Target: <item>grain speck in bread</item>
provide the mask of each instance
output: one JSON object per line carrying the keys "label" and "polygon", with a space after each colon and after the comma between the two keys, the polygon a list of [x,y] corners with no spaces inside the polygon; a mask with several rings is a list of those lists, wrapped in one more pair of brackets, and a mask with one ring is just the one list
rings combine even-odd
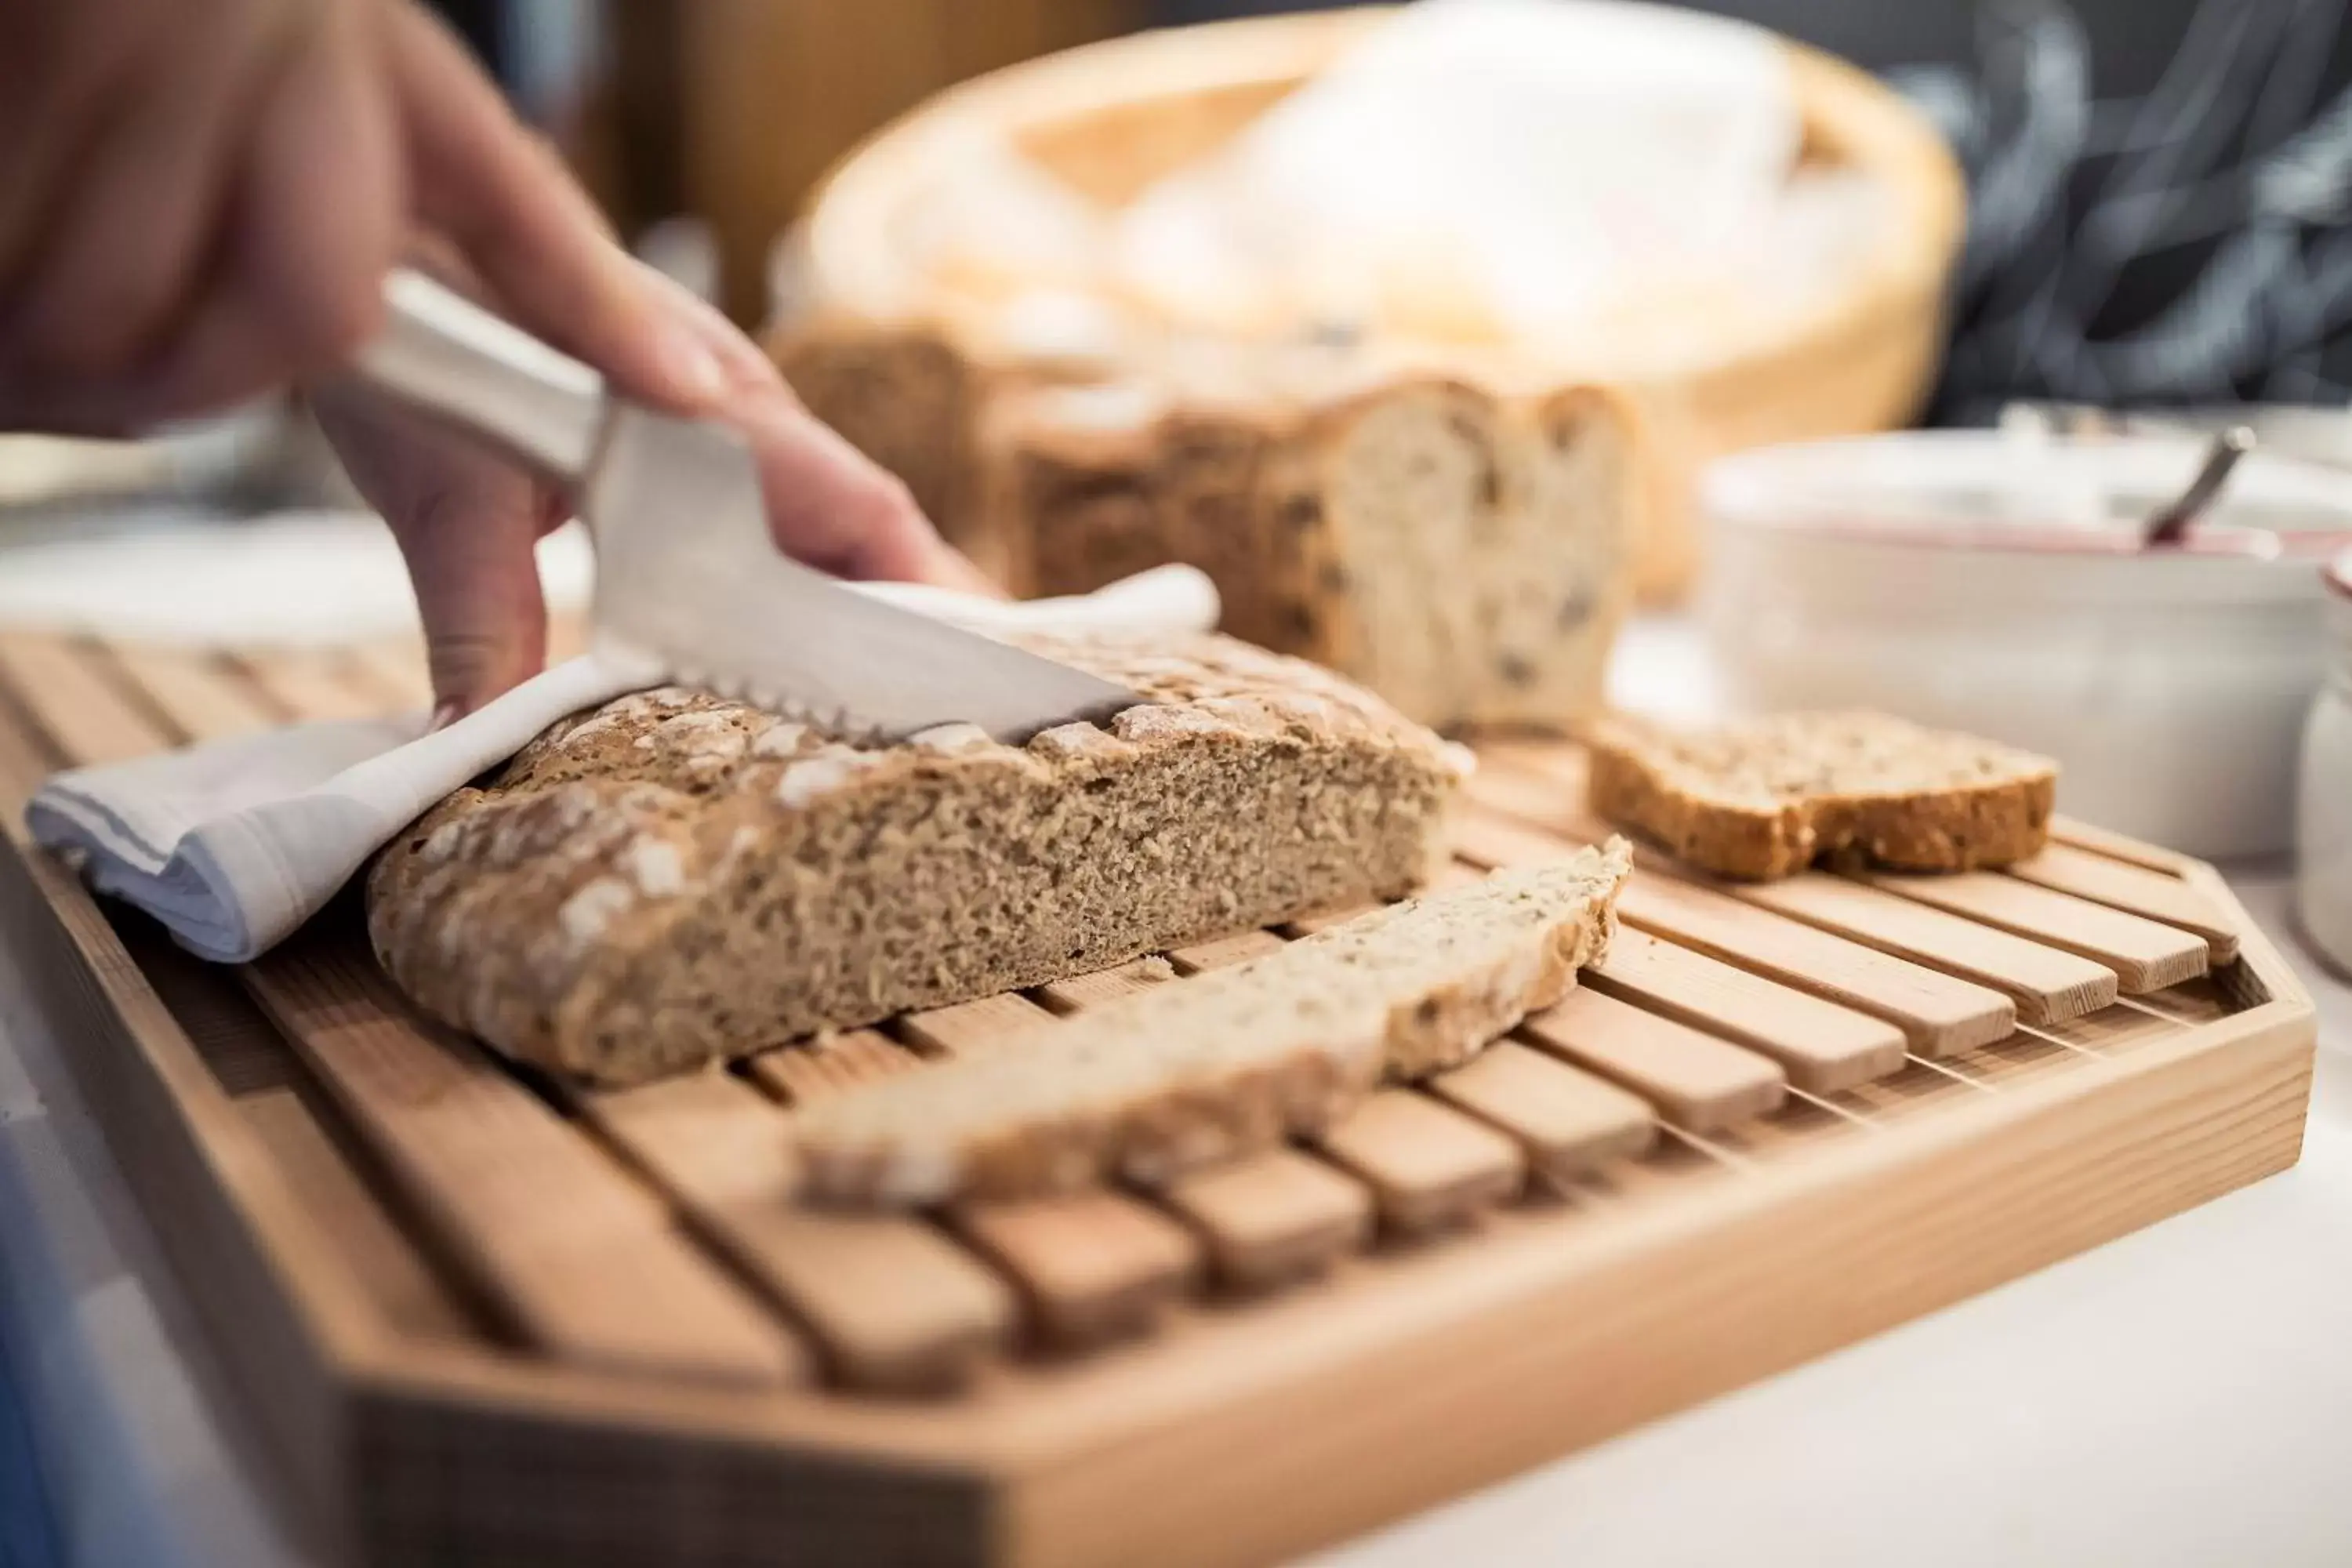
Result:
{"label": "grain speck in bread", "polygon": [[1018,1198],[1068,1189],[1113,1176],[1145,1184],[1326,1128],[1384,1076],[1411,1079],[1461,1064],[1533,1012],[1558,1003],[1574,985],[1577,969],[1603,956],[1614,927],[1614,900],[1631,868],[1628,847],[1614,839],[1604,848],[1517,868],[1362,916],[1248,963],[1151,989],[972,1057],[859,1088],[811,1106],[795,1119],[803,1195],[835,1204],[921,1205],[964,1197]]}
{"label": "grain speck in bread", "polygon": [[1653,838],[1689,863],[1733,879],[1772,879],[1792,874],[1822,858],[1848,857],[1906,871],[1949,872],[2010,864],[2042,848],[2054,803],[2057,766],[2047,759],[1988,742],[1868,712],[1798,712],[1696,730],[1679,730],[1621,715],[1601,721],[1590,729],[1591,807],[1602,816]]}
{"label": "grain speck in bread", "polygon": [[593,1080],[625,1083],[806,1035],[1022,987],[1323,907],[1402,896],[1423,883],[1441,852],[1442,815],[1459,769],[1434,737],[1328,671],[1217,638],[1028,637],[1023,645],[1120,682],[1148,700],[1102,726],[1068,724],[1015,749],[952,725],[892,747],[857,747],[737,702],[674,688],[640,693],[563,721],[537,739],[484,787],[460,790],[390,844],[368,879],[369,928],[387,972],[424,1010],[519,1058]]}

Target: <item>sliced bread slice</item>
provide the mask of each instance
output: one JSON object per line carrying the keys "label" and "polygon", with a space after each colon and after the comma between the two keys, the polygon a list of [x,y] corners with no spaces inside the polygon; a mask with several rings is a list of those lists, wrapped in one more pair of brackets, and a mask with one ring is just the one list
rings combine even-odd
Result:
{"label": "sliced bread slice", "polygon": [[1824,858],[1856,856],[1881,866],[1909,871],[1948,872],[2009,864],[2042,848],[2054,803],[2057,765],[2044,758],[1966,735],[1930,730],[1874,712],[1792,712],[1699,731],[1683,731],[1617,715],[1589,730],[1591,804],[1599,815],[1656,840],[1689,863],[1727,877],[1766,880],[1789,876]]}
{"label": "sliced bread slice", "polygon": [[1632,866],[1627,846],[1617,840],[1558,861],[1529,865],[1370,913],[1244,964],[1166,985],[1040,1029],[1033,1038],[822,1100],[795,1118],[803,1193],[821,1202],[913,1206],[968,1196],[1011,1198],[1066,1190],[1115,1176],[1146,1184],[1327,1127],[1383,1077],[1415,1078],[1465,1061],[1530,1013],[1555,1004],[1573,987],[1577,969],[1601,957],[1614,929],[1614,900]]}

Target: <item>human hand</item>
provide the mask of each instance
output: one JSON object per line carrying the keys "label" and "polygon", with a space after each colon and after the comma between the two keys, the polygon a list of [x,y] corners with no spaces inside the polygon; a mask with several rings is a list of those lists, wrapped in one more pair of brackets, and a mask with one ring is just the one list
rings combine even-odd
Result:
{"label": "human hand", "polygon": [[[398,260],[423,261],[528,330],[600,368],[618,390],[676,411],[719,416],[744,429],[759,456],[778,543],[798,558],[845,575],[904,577],[981,589],[985,580],[935,535],[901,486],[806,415],[759,351],[704,304],[626,257],[554,155],[520,126],[457,40],[406,0],[0,0],[0,427],[119,435],[336,370],[379,326],[383,278]],[[320,415],[356,481],[400,537],[435,653],[435,688],[446,707],[470,708],[539,668],[545,631],[530,545],[562,512],[539,486],[410,418],[340,392],[320,395]]]}

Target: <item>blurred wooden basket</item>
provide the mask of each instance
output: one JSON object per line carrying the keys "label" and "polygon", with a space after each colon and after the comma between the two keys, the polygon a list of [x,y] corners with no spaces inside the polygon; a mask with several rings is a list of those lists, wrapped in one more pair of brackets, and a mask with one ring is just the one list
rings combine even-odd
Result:
{"label": "blurred wooden basket", "polygon": [[[908,253],[908,230],[940,190],[940,164],[994,138],[1107,207],[1122,205],[1170,173],[1203,157],[1381,20],[1385,6],[1145,32],[999,70],[942,94],[870,138],[823,182],[806,221],[778,257],[778,351],[817,410],[905,478],[950,533],[968,537],[976,526],[973,434],[997,384],[1056,378],[1062,369],[973,337],[974,281],[926,276]],[[1649,409],[1654,455],[1639,577],[1652,598],[1678,593],[1697,563],[1687,481],[1709,458],[1751,446],[1890,427],[1909,419],[1927,392],[1939,350],[1943,289],[1964,228],[1965,186],[1949,152],[1925,120],[1866,74],[1824,55],[1790,44],[1809,164],[1858,170],[1884,190],[1885,205],[1847,289],[1764,333],[1744,332],[1701,369],[1633,389]]]}

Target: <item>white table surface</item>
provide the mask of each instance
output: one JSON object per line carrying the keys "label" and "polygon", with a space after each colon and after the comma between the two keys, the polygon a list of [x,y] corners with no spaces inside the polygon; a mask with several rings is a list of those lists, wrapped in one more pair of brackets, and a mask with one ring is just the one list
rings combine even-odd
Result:
{"label": "white table surface", "polygon": [[[2352,990],[2318,972],[2284,933],[2285,879],[2259,870],[2231,879],[2255,917],[2293,957],[2323,1008],[2321,1068],[2302,1163],[2293,1171],[1936,1315],[1318,1556],[1321,1568],[1641,1564],[1957,1565],[2315,1568],[2352,1563]],[[27,1014],[10,955],[0,953],[0,1565],[259,1568],[304,1562],[239,1459],[236,1417],[206,1394],[212,1365],[37,1018]],[[1625,646],[1620,693],[1675,708],[1704,706],[1703,678],[1678,627],[1643,626]],[[13,1397],[31,1431],[32,1479],[8,1415]],[[48,1499],[47,1526],[27,1522],[26,1488]]]}

